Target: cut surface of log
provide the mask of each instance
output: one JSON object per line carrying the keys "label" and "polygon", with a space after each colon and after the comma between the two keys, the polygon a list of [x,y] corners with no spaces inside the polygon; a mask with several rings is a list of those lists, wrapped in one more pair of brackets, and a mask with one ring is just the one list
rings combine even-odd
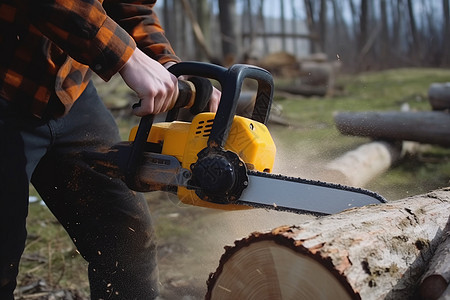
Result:
{"label": "cut surface of log", "polygon": [[[280,247],[273,241],[268,240],[251,244],[243,251],[231,256],[224,267],[223,274],[216,283],[217,288],[211,295],[211,299],[249,299],[247,294],[249,290],[253,291],[250,297],[256,299],[351,299],[346,291],[332,274],[318,262],[287,247]],[[275,263],[266,263],[270,261]]]}
{"label": "cut surface of log", "polygon": [[[268,232],[256,232],[244,239],[235,242],[234,246],[226,248],[215,273],[210,275],[206,299],[302,299],[304,294],[313,291],[333,292],[335,296],[328,299],[336,299],[348,297],[352,299],[407,299],[415,293],[420,280],[440,240],[449,218],[450,206],[450,187],[426,194],[383,204],[351,209],[338,214],[319,218],[303,224],[293,224],[276,228]],[[322,272],[329,273],[326,277]]]}
{"label": "cut surface of log", "polygon": [[371,137],[376,139],[391,140],[402,140],[413,141],[422,143],[435,144],[448,147],[450,144],[450,114],[442,111],[425,111],[421,112],[364,112],[356,113],[344,112],[338,113],[333,117],[337,128],[342,134],[350,135]]}

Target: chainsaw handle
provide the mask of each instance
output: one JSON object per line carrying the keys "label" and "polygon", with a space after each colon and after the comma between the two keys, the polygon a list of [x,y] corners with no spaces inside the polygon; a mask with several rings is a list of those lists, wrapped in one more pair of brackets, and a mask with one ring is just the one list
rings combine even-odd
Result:
{"label": "chainsaw handle", "polygon": [[217,65],[199,62],[181,62],[171,66],[169,69],[175,76],[190,75],[214,79],[218,81],[222,88],[222,93],[220,103],[208,141],[208,146],[212,146],[223,147],[228,136],[235,114],[244,79],[249,78],[257,81],[258,85],[255,104],[251,119],[266,124],[268,120],[272,101],[274,87],[272,75],[267,71],[261,68],[254,66],[242,64],[236,64],[227,69]]}

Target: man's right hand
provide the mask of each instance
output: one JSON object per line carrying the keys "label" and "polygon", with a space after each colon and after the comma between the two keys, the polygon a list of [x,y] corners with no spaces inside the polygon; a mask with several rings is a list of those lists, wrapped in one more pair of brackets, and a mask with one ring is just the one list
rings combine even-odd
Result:
{"label": "man's right hand", "polygon": [[133,109],[133,113],[137,116],[142,116],[164,112],[170,110],[174,105],[178,96],[178,79],[172,74],[157,61],[154,60],[141,51],[140,49],[136,48],[133,54],[119,72],[125,82],[130,88],[136,92],[140,100],[140,106]]}

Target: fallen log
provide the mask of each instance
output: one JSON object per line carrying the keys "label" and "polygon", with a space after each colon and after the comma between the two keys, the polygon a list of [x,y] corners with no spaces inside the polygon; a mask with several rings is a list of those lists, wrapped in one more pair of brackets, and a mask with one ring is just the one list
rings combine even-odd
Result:
{"label": "fallen log", "polygon": [[347,152],[326,164],[320,172],[320,180],[358,187],[363,187],[375,178],[386,171],[406,154],[413,154],[417,152],[422,148],[420,144],[413,142],[392,142],[379,140],[364,144],[353,150]]}
{"label": "fallen log", "polygon": [[401,143],[392,143],[385,141],[375,141],[360,146],[354,150],[350,151],[330,162],[326,164],[324,168],[321,172],[320,179],[324,181],[338,183],[352,186],[363,187],[375,177],[383,173],[389,169],[392,164],[400,158],[402,151]]}
{"label": "fallen log", "polygon": [[439,299],[446,291],[450,299],[450,223],[448,223],[443,235],[442,241],[439,245],[431,261],[427,270],[421,280],[419,291],[420,298],[426,300]]}
{"label": "fallen log", "polygon": [[351,209],[338,214],[320,218],[300,225],[293,225],[276,228],[268,232],[256,232],[244,239],[235,242],[234,246],[226,247],[217,269],[209,276],[206,299],[408,299],[415,291],[420,278],[433,254],[448,222],[450,207],[450,187],[426,194],[384,204]]}
{"label": "fallen log", "polygon": [[448,82],[446,83],[434,83],[430,85],[428,92],[428,96],[429,102],[433,110],[446,110],[450,109],[450,83]]}
{"label": "fallen log", "polygon": [[344,112],[338,113],[333,117],[337,128],[341,133],[346,135],[363,136],[386,140],[402,140],[413,141],[421,143],[435,144],[448,147],[450,144],[450,114],[442,111],[425,111],[421,112],[364,112],[356,113]]}

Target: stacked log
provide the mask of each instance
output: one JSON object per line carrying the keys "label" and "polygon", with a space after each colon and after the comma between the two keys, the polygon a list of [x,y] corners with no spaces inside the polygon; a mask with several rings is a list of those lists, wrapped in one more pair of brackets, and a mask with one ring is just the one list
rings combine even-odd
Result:
{"label": "stacked log", "polygon": [[[347,210],[339,214],[323,217],[304,224],[297,224],[276,228],[267,232],[256,232],[244,239],[235,242],[234,246],[228,247],[220,260],[218,268],[209,278],[206,299],[407,299],[417,294],[417,286],[444,235],[445,229],[449,223],[450,201],[450,187],[430,193],[388,203]],[[450,264],[444,263],[442,272],[446,274],[450,271]]]}

